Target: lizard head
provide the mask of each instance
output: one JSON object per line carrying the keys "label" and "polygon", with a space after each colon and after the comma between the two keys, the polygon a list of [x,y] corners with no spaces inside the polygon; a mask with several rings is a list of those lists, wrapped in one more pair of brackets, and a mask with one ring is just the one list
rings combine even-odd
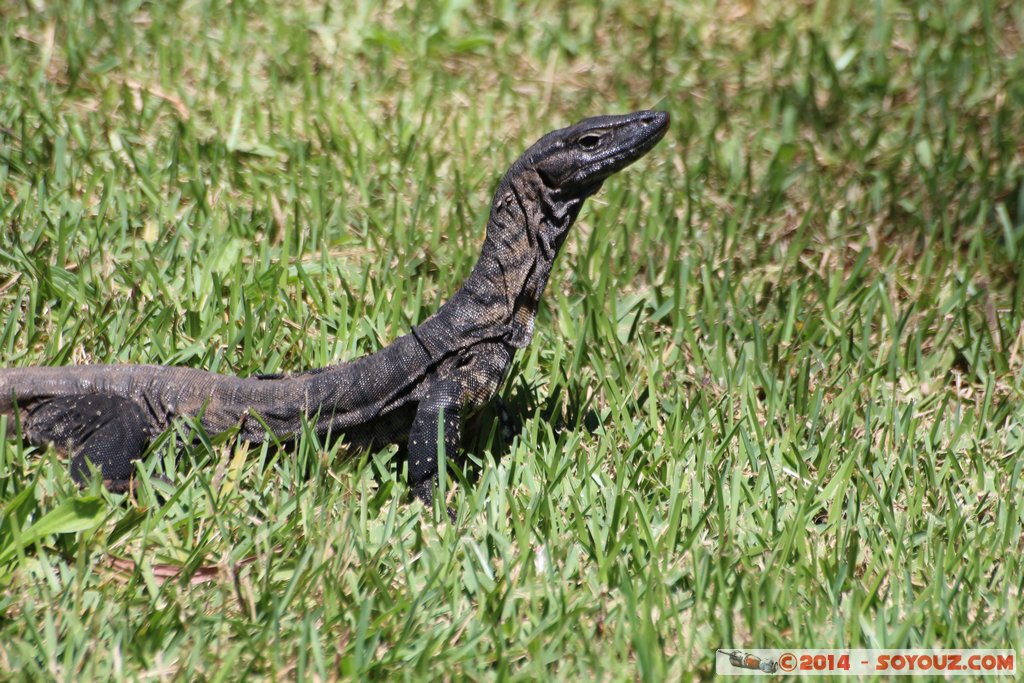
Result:
{"label": "lizard head", "polygon": [[523,155],[523,162],[534,168],[547,187],[563,195],[589,196],[598,190],[604,180],[642,157],[660,141],[668,129],[669,114],[661,111],[640,111],[629,114],[602,116],[585,119],[575,125],[546,134]]}
{"label": "lizard head", "polygon": [[[640,111],[631,114],[588,118],[572,126],[549,133],[532,145],[511,167],[496,188],[481,257],[463,287],[446,307],[456,301],[475,312],[464,316],[478,329],[487,329],[489,335],[502,337],[514,348],[524,348],[531,340],[536,310],[558,253],[585,200],[599,190],[604,180],[645,155],[664,137],[669,125],[669,114],[657,111]],[[492,321],[489,327],[480,322],[484,319]]]}

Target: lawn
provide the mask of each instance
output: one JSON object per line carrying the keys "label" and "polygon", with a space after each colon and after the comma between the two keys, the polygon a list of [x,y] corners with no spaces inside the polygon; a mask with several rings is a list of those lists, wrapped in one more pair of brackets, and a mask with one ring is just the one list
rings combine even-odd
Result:
{"label": "lawn", "polygon": [[394,450],[354,454],[306,435],[293,452],[208,438],[176,457],[169,435],[154,446],[134,497],[75,487],[59,454],[0,440],[0,677],[67,680],[424,679],[672,680],[711,677],[715,648],[850,647],[1024,648],[1024,5],[1013,0],[684,2],[466,3],[84,2],[0,2],[0,366],[159,362],[243,375],[294,371],[339,362],[380,348],[434,311],[474,265],[495,183],[518,154],[544,133],[590,115],[658,107],[673,115],[667,139],[588,202],[555,267],[530,348],[520,353],[501,395],[519,416],[523,430],[506,442],[492,416],[444,484],[458,522],[411,502]]}

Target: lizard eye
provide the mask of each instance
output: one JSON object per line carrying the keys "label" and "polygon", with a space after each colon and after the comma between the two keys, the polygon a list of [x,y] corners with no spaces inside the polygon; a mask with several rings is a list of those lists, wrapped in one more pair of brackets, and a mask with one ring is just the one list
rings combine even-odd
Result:
{"label": "lizard eye", "polygon": [[587,134],[578,139],[578,143],[582,148],[589,151],[594,149],[601,143],[601,136],[596,134]]}

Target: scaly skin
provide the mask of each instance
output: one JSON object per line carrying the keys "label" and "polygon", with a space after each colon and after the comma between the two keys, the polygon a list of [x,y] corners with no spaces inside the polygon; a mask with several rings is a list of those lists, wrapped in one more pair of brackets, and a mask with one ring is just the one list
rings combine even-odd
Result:
{"label": "scaly skin", "polygon": [[545,135],[513,164],[496,190],[480,258],[464,284],[436,313],[380,351],[346,363],[285,377],[247,378],[220,375],[189,368],[157,366],[85,366],[0,369],[0,409],[33,445],[52,444],[73,454],[71,472],[78,482],[88,479],[90,461],[113,489],[125,489],[147,444],[180,417],[195,418],[210,435],[238,426],[240,439],[258,443],[268,438],[264,424],[277,438],[287,440],[299,433],[303,419],[310,421],[320,437],[342,436],[352,446],[378,448],[394,442],[407,448],[409,484],[429,507],[438,473],[438,424],[442,417],[446,453],[455,454],[461,443],[461,425],[495,396],[505,378],[516,350],[529,345],[539,302],[558,253],[586,198],[597,192],[605,179],[646,154],[666,133],[669,117],[664,112],[637,112],[629,115],[596,117]]}

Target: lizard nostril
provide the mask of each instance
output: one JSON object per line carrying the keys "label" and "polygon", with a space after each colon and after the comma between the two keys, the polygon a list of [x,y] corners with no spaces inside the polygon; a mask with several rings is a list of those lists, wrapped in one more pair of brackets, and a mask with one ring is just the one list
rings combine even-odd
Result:
{"label": "lizard nostril", "polygon": [[668,113],[661,111],[648,111],[643,113],[639,116],[638,121],[642,126],[661,127],[666,125],[668,121]]}

